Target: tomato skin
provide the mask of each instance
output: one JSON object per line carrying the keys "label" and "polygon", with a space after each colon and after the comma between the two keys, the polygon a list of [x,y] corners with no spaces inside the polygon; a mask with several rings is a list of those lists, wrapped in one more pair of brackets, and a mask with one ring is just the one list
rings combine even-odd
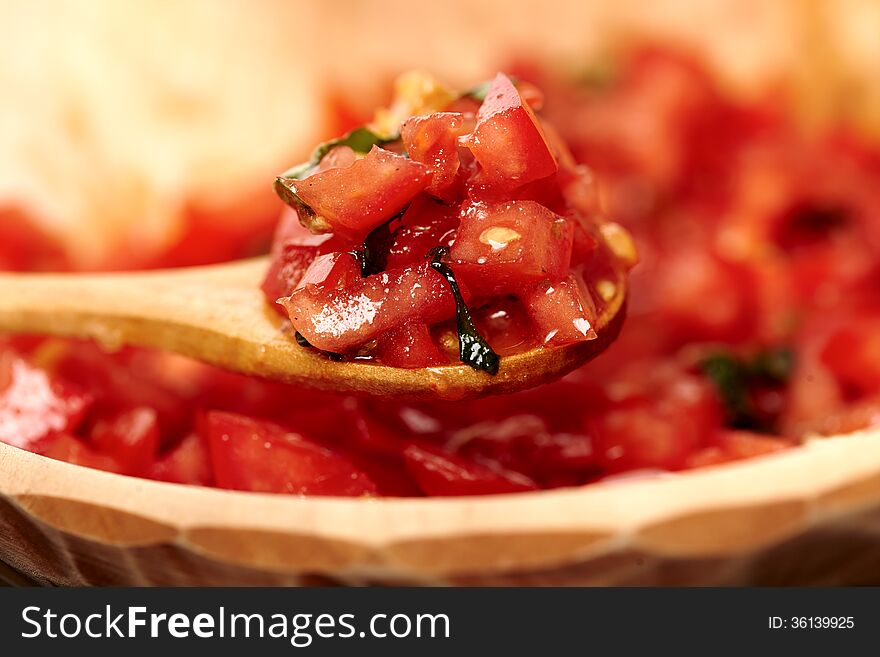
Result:
{"label": "tomato skin", "polygon": [[414,321],[406,323],[397,328],[390,330],[381,336],[373,356],[384,365],[401,368],[418,368],[444,364],[448,364],[448,359],[444,358],[434,342],[427,325],[423,322]]}
{"label": "tomato skin", "polygon": [[274,309],[284,316],[283,308],[274,303],[277,299],[289,295],[296,287],[311,262],[320,254],[327,243],[333,241],[333,236],[328,234],[314,235],[301,225],[297,211],[289,207],[283,214],[273,240],[270,257],[270,264],[263,282],[261,288]]}
{"label": "tomato skin", "polygon": [[90,432],[90,444],[100,452],[115,459],[126,474],[140,475],[145,473],[152,465],[159,447],[160,431],[157,413],[152,408],[141,406],[97,421]]}
{"label": "tomato skin", "polygon": [[161,481],[191,485],[214,486],[214,478],[208,448],[202,436],[192,433],[187,436],[167,453],[156,460],[151,466],[147,475],[149,478]]}
{"label": "tomato skin", "polygon": [[60,379],[34,366],[10,351],[0,352],[0,441],[26,450],[39,452],[52,435],[75,431],[94,402],[92,395],[84,392]]}
{"label": "tomato skin", "polygon": [[50,458],[73,464],[109,472],[120,473],[124,472],[124,468],[116,459],[92,449],[84,442],[68,434],[64,433],[52,437],[48,445],[41,453]]}
{"label": "tomato skin", "polygon": [[355,257],[350,253],[342,253],[336,252],[318,256],[312,261],[293,291],[304,289],[310,286],[322,286],[328,289],[341,289],[346,288],[361,277],[360,267]]}
{"label": "tomato skin", "polygon": [[347,167],[333,168],[313,174],[302,180],[289,181],[301,200],[312,208],[316,214],[326,225],[314,226],[317,232],[333,232],[355,238],[366,234],[395,215],[429,184],[430,178],[426,166],[407,158],[375,146],[368,154]]}
{"label": "tomato skin", "polygon": [[547,141],[540,123],[532,110],[508,77],[498,73],[487,93],[486,98],[478,112],[476,126],[472,134],[463,143],[473,154],[481,168],[478,178],[477,186],[480,191],[491,194],[503,193],[532,181],[547,177],[557,171],[558,165]]}
{"label": "tomato skin", "polygon": [[483,294],[499,294],[532,286],[542,281],[560,282],[566,275],[570,264],[573,242],[573,227],[570,222],[533,201],[511,201],[506,203],[492,204],[483,202],[467,204],[462,208],[461,221],[450,255],[455,272],[471,291]]}
{"label": "tomato skin", "polygon": [[595,319],[591,301],[588,300],[588,292],[580,286],[576,278],[570,274],[566,279],[556,284],[540,284],[523,294],[522,298],[528,309],[532,321],[536,328],[540,343],[551,346],[560,346],[577,342],[596,339],[597,335],[593,327]]}
{"label": "tomato skin", "polygon": [[537,489],[537,485],[525,476],[502,470],[497,471],[454,455],[422,446],[410,445],[403,451],[406,467],[424,493],[431,496],[459,496],[497,494],[528,491]]}
{"label": "tomato skin", "polygon": [[457,194],[456,184],[461,163],[458,151],[458,138],[465,132],[466,122],[463,114],[450,112],[441,112],[423,116],[415,116],[406,120],[401,127],[401,136],[407,152],[412,159],[425,165],[430,170],[431,180],[426,189],[428,193],[448,203],[454,201]]}
{"label": "tomato skin", "polygon": [[455,315],[455,303],[448,285],[441,275],[425,264],[385,272],[360,279],[343,290],[332,289],[322,285],[313,285],[296,291],[289,297],[281,301],[287,310],[294,327],[316,348],[337,353],[346,353],[409,321],[419,320],[430,324]]}
{"label": "tomato skin", "polygon": [[430,250],[438,245],[449,246],[458,225],[458,214],[454,209],[437,202],[425,195],[418,195],[401,218],[399,225],[393,228],[392,244],[389,249],[386,269],[395,269],[423,261]]}
{"label": "tomato skin", "polygon": [[217,485],[223,488],[256,492],[308,495],[357,496],[376,494],[376,486],[366,475],[341,456],[277,425],[244,416],[218,411],[206,412],[201,428],[208,442]]}

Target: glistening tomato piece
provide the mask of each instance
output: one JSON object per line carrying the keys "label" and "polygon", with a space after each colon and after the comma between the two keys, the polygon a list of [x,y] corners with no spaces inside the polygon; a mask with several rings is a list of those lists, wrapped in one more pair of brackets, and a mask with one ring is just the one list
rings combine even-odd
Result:
{"label": "glistening tomato piece", "polygon": [[315,258],[303,274],[295,290],[299,290],[311,286],[323,286],[329,289],[344,289],[360,278],[360,268],[354,256],[350,253],[336,253],[323,254]]}
{"label": "glistening tomato piece", "polygon": [[430,250],[438,245],[448,246],[454,236],[454,231],[458,224],[458,213],[456,209],[442,204],[425,195],[420,195],[413,201],[400,220],[399,224],[393,226],[393,235],[387,258],[387,269],[394,269],[423,261]]}
{"label": "glistening tomato piece", "polygon": [[382,335],[373,354],[375,358],[385,365],[402,368],[418,368],[447,363],[447,359],[443,357],[433,340],[427,325],[423,322],[416,321],[407,323]]}
{"label": "glistening tomato piece", "polygon": [[296,291],[289,297],[282,300],[294,327],[316,348],[337,353],[346,353],[409,321],[419,320],[429,324],[455,316],[455,304],[447,282],[426,264],[381,273],[357,280],[345,289],[322,285],[311,285]]}
{"label": "glistening tomato piece", "polygon": [[194,433],[187,436],[169,452],[154,462],[147,475],[149,478],[173,483],[207,486],[214,484],[214,477],[209,452],[203,437]]}
{"label": "glistening tomato piece", "polygon": [[284,310],[274,304],[275,300],[288,295],[295,289],[306,269],[322,250],[321,246],[332,240],[332,235],[327,234],[317,235],[311,233],[301,224],[296,210],[289,208],[283,214],[273,240],[271,252],[270,265],[261,287],[266,297],[282,315]]}
{"label": "glistening tomato piece", "polygon": [[425,166],[417,162],[375,146],[368,154],[347,167],[332,168],[312,175],[302,180],[291,180],[287,182],[302,201],[314,211],[315,217],[302,216],[314,231],[324,232],[330,231],[355,237],[363,236],[398,213],[421,191],[428,185],[431,179]]}
{"label": "glistening tomato piece", "polygon": [[577,280],[572,274],[557,284],[545,283],[540,284],[522,294],[522,299],[536,328],[539,341],[544,344],[557,346],[595,339],[597,335],[593,327],[595,313],[588,292],[580,286]]}
{"label": "glistening tomato piece", "polygon": [[412,159],[425,165],[430,170],[431,180],[425,191],[447,202],[452,202],[456,195],[455,184],[460,166],[460,160],[458,150],[458,138],[464,133],[465,121],[461,114],[452,112],[442,112],[423,116],[415,116],[406,120],[401,127],[401,137],[407,152]]}
{"label": "glistening tomato piece", "polygon": [[465,143],[480,165],[481,169],[477,183],[479,188],[489,192],[510,190],[529,182],[549,176],[557,171],[558,165],[545,136],[539,120],[508,77],[499,73],[494,80],[478,113],[476,127]]}
{"label": "glistening tomato piece", "polygon": [[570,264],[573,242],[573,226],[569,221],[532,201],[512,201],[504,203],[472,203],[463,207],[458,232],[449,254],[455,271],[471,291],[488,294],[509,292],[533,286],[543,281],[559,282],[566,276]]}
{"label": "glistening tomato piece", "polygon": [[343,457],[277,425],[236,414],[216,411],[206,413],[201,427],[209,445],[217,485],[223,488],[256,492],[344,496],[362,496],[376,493],[375,483]]}
{"label": "glistening tomato piece", "polygon": [[404,451],[406,468],[426,495],[441,496],[456,496],[498,494],[528,491],[537,489],[537,485],[529,478],[519,474],[500,469],[496,470],[467,460],[452,454],[415,445],[410,445]]}
{"label": "glistening tomato piece", "polygon": [[120,473],[124,471],[123,466],[114,458],[96,451],[80,440],[68,434],[59,434],[52,437],[42,454],[50,458],[77,465],[110,472]]}
{"label": "glistening tomato piece", "polygon": [[159,446],[160,432],[157,412],[153,409],[141,406],[98,420],[90,431],[90,445],[100,452],[115,459],[126,474],[142,474],[148,470],[153,463]]}
{"label": "glistening tomato piece", "polygon": [[37,368],[10,351],[0,353],[0,441],[20,448],[39,452],[47,440],[54,434],[74,431],[85,416],[92,403],[92,396]]}

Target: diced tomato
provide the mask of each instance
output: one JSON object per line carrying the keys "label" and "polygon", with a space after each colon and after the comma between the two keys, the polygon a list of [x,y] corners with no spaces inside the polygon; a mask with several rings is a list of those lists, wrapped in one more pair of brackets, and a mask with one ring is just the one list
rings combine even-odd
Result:
{"label": "diced tomato", "polygon": [[217,485],[224,488],[257,492],[306,495],[360,496],[376,494],[376,486],[367,476],[344,458],[300,436],[271,423],[226,412],[212,411],[205,415],[202,429],[205,433],[209,446]]}
{"label": "diced tomato", "polygon": [[373,355],[379,362],[392,367],[407,368],[419,368],[448,363],[435,344],[426,324],[417,321],[406,323],[383,334],[380,338]]}
{"label": "diced tomato", "polygon": [[832,334],[821,351],[820,359],[830,370],[846,391],[857,397],[876,392],[880,387],[880,318],[856,318]]}
{"label": "diced tomato", "polygon": [[41,451],[46,441],[54,434],[74,431],[83,419],[93,402],[92,396],[41,369],[34,367],[11,351],[1,351],[0,356],[0,441],[30,451]]}
{"label": "diced tomato", "polygon": [[609,472],[619,472],[644,468],[674,470],[686,467],[688,457],[710,440],[716,430],[722,423],[723,411],[713,389],[704,378],[671,368],[663,368],[651,372],[649,363],[635,371],[643,371],[643,380],[629,383],[635,388],[590,422],[596,441],[598,462]]}
{"label": "diced tomato", "polygon": [[473,203],[463,207],[459,229],[450,253],[455,272],[471,291],[487,294],[510,292],[548,280],[554,283],[561,281],[567,273],[570,264],[573,241],[573,228],[570,222],[533,201],[513,201],[499,204]]}
{"label": "diced tomato", "polygon": [[160,431],[157,412],[149,407],[140,406],[97,421],[92,428],[90,434],[90,444],[100,452],[114,458],[121,466],[123,471],[128,474],[144,474],[153,464],[159,445]]}
{"label": "diced tomato", "polygon": [[156,460],[147,474],[148,478],[174,483],[207,486],[215,484],[209,453],[205,441],[200,435],[194,433],[187,436],[167,453]]}
{"label": "diced tomato", "polygon": [[510,493],[534,490],[538,487],[532,480],[522,475],[500,469],[496,470],[467,460],[455,455],[410,444],[404,451],[404,457],[407,469],[425,494],[437,496],[460,496]]}
{"label": "diced tomato", "polygon": [[529,182],[547,177],[557,171],[557,162],[548,144],[539,120],[508,77],[500,73],[494,80],[477,115],[477,124],[472,134],[464,142],[481,166],[477,185],[481,190],[496,193],[508,191]]}
{"label": "diced tomato", "polygon": [[333,168],[312,175],[302,180],[292,180],[288,182],[302,201],[310,206],[317,216],[311,228],[325,232],[330,231],[355,237],[363,236],[398,213],[420,192],[428,185],[431,179],[425,166],[417,162],[375,146],[368,154],[347,167]]}
{"label": "diced tomato", "polygon": [[157,413],[163,442],[175,440],[189,430],[191,423],[192,409],[185,393],[186,385],[174,389],[153,372],[146,371],[147,365],[155,365],[160,355],[127,348],[112,354],[103,352],[97,345],[89,343],[59,345],[58,353],[46,358],[50,361],[48,369],[57,376],[93,393],[95,398],[94,412],[100,416],[113,414],[140,406],[150,407]]}
{"label": "diced tomato", "polygon": [[284,213],[276,231],[271,250],[270,265],[261,288],[272,305],[280,314],[285,315],[283,308],[274,303],[275,300],[288,295],[295,289],[307,267],[322,250],[322,246],[331,241],[333,236],[328,234],[314,235],[301,225],[297,211],[289,207]]}
{"label": "diced tomato", "polygon": [[419,320],[430,324],[455,315],[455,304],[447,282],[426,263],[421,265],[385,272],[360,279],[343,290],[332,289],[321,285],[314,285],[296,291],[282,302],[287,310],[294,327],[316,348],[337,353],[345,353],[371,341],[386,332],[408,321]]}
{"label": "diced tomato", "polygon": [[320,285],[328,289],[343,289],[360,278],[360,267],[355,257],[350,253],[341,253],[337,252],[321,255],[314,259],[304,273],[294,291],[308,287]]}
{"label": "diced tomato", "polygon": [[451,202],[455,199],[457,191],[455,187],[460,166],[458,150],[458,138],[465,132],[466,122],[462,114],[450,112],[442,112],[424,116],[415,116],[406,120],[401,127],[401,137],[407,152],[412,159],[425,165],[430,170],[431,180],[426,189],[428,193],[447,202]]}
{"label": "diced tomato", "polygon": [[[499,356],[511,355],[537,345],[535,345],[528,315],[522,303],[518,299],[511,297],[498,297],[488,303],[477,308],[472,309],[471,314],[474,322],[480,332]],[[455,352],[457,355],[458,349],[456,340]]]}
{"label": "diced tomato", "polygon": [[595,339],[597,335],[593,327],[595,319],[591,303],[588,299],[589,292],[581,287],[575,277],[571,275],[557,284],[543,283],[524,293],[522,297],[543,344],[559,346],[576,342]]}
{"label": "diced tomato", "polygon": [[717,433],[713,445],[704,448],[692,454],[687,461],[687,468],[701,467],[734,461],[748,459],[785,450],[792,446],[790,442],[781,438],[752,433],[747,431],[722,430]]}
{"label": "diced tomato", "polygon": [[59,434],[52,437],[49,443],[41,453],[50,458],[77,465],[110,472],[120,473],[124,470],[121,464],[112,457],[101,453],[91,448],[84,442],[68,434]]}
{"label": "diced tomato", "polygon": [[402,217],[398,226],[394,227],[393,238],[388,252],[387,269],[394,269],[423,261],[430,250],[438,245],[449,246],[458,223],[458,214],[456,210],[435,201],[425,195],[419,195],[412,203]]}

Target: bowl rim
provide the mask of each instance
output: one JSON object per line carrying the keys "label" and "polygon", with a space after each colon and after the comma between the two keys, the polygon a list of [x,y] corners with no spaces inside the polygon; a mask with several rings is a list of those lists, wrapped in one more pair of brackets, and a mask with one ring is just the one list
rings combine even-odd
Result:
{"label": "bowl rim", "polygon": [[222,562],[289,573],[310,572],[329,574],[379,572],[409,577],[423,577],[553,566],[626,548],[668,557],[710,558],[753,550],[785,540],[813,526],[880,504],[880,428],[834,437],[808,440],[801,447],[745,461],[641,479],[601,482],[578,488],[478,497],[438,498],[357,498],[303,497],[230,491],[167,483],[103,472],[54,460],[0,443],[0,497],[33,519],[68,534],[124,548],[173,543]]}

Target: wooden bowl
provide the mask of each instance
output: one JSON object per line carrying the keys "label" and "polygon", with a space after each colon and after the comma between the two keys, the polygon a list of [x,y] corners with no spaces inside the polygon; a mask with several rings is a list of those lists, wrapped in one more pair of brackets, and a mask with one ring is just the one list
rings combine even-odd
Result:
{"label": "wooden bowl", "polygon": [[64,585],[298,585],[321,584],[585,585],[880,584],[880,430],[809,442],[804,447],[752,461],[648,479],[611,482],[575,489],[478,498],[356,500],[336,498],[302,498],[222,491],[154,482],[96,471],[51,460],[0,443],[0,559],[8,565],[7,579]]}

